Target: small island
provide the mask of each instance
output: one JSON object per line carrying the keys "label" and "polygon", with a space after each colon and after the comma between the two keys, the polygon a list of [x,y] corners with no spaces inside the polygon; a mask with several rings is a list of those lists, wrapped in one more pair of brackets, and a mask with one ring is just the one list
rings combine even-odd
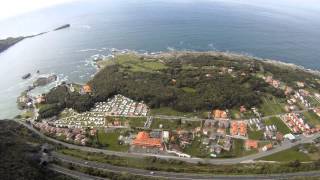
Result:
{"label": "small island", "polygon": [[54,29],[54,31],[60,30],[63,29],[68,28],[72,25],[68,24],[64,24],[66,25],[63,25],[59,27]]}

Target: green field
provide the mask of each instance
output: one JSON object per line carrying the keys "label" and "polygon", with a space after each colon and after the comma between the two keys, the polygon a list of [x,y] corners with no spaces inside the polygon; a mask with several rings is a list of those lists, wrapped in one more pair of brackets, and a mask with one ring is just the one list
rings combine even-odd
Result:
{"label": "green field", "polygon": [[264,97],[262,98],[263,102],[260,106],[259,111],[262,112],[264,116],[273,115],[275,115],[280,114],[285,112],[284,107],[284,103],[282,101],[284,100],[281,100],[272,96],[267,96],[269,97]]}
{"label": "green field", "polygon": [[291,132],[289,128],[286,125],[281,119],[276,117],[271,117],[273,118],[270,118],[266,120],[265,121],[265,125],[270,125],[274,124],[277,127],[278,131],[284,134],[287,134]]}
{"label": "green field", "polygon": [[259,160],[272,161],[285,162],[297,160],[304,162],[309,161],[311,160],[309,156],[306,154],[302,152],[299,152],[297,147],[296,147],[276,153],[269,156],[264,157]]}
{"label": "green field", "polygon": [[197,116],[199,118],[207,118],[208,116],[208,111],[191,112],[183,112],[177,111],[173,109],[170,107],[163,107],[159,108],[151,109],[150,113],[152,114],[150,115],[163,115],[172,116],[189,117],[193,117]]}
{"label": "green field", "polygon": [[113,62],[120,65],[124,68],[134,72],[154,72],[168,68],[164,65],[164,64],[159,61],[151,59],[142,59],[137,56],[138,55],[132,54],[124,54],[116,56],[116,57]]}
{"label": "green field", "polygon": [[227,158],[234,157],[240,157],[245,156],[259,152],[256,150],[247,150],[245,147],[245,140],[239,139],[233,139],[233,143],[230,152],[224,151],[218,156],[221,157]]}
{"label": "green field", "polygon": [[98,140],[99,144],[106,147],[106,149],[110,150],[119,151],[128,151],[129,146],[125,145],[121,145],[118,143],[118,139],[121,134],[120,131],[109,132],[105,132],[104,129],[99,129],[97,135]]}
{"label": "green field", "polygon": [[306,121],[315,126],[320,125],[320,118],[317,114],[312,111],[306,111],[308,112],[304,112],[303,114],[305,118]]}
{"label": "green field", "polygon": [[184,92],[194,94],[192,93],[196,93],[196,90],[193,88],[188,87],[184,87],[182,88],[181,88]]}
{"label": "green field", "polygon": [[254,140],[262,140],[264,136],[263,131],[259,130],[261,131],[255,130],[251,130],[249,127],[248,132],[248,138]]}
{"label": "green field", "polygon": [[200,139],[201,138],[195,138],[189,146],[188,144],[184,150],[183,149],[184,153],[191,155],[193,157],[207,158],[210,157],[209,151],[206,148],[202,143]]}
{"label": "green field", "polygon": [[179,128],[183,129],[187,129],[190,130],[201,126],[201,121],[186,121],[184,122],[180,120],[176,120],[162,119],[157,118],[153,119],[150,129],[159,129],[161,123],[162,127],[162,129],[173,130],[179,129]]}

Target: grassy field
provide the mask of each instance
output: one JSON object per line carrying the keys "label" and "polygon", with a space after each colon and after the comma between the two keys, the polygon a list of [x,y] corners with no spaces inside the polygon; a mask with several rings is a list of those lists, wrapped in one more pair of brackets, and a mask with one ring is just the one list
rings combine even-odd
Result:
{"label": "grassy field", "polygon": [[184,153],[191,155],[193,157],[207,158],[210,157],[209,151],[208,151],[204,145],[202,145],[202,143],[200,139],[201,138],[195,138],[189,146],[188,144],[184,150],[183,149]]}
{"label": "grassy field", "polygon": [[190,117],[195,117],[195,116],[199,118],[206,118],[208,117],[208,113],[207,111],[195,112],[180,112],[175,110],[170,107],[163,107],[159,108],[151,109],[151,112],[150,110],[151,115],[162,115],[173,116]]}
{"label": "grassy field", "polygon": [[291,132],[289,128],[286,125],[281,119],[276,117],[271,117],[273,118],[270,118],[266,120],[265,121],[265,125],[270,125],[274,124],[277,127],[278,131],[284,134],[290,133]]}
{"label": "grassy field", "polygon": [[290,149],[276,153],[269,156],[264,157],[259,160],[263,160],[270,161],[287,162],[289,161],[298,160],[304,162],[309,161],[311,160],[309,156],[306,154],[302,152],[299,152],[298,148],[296,147]]}
{"label": "grassy field", "polygon": [[262,98],[263,102],[260,106],[260,112],[262,112],[264,116],[280,114],[285,112],[284,107],[284,103],[282,102],[283,101],[272,96],[267,96],[269,97],[264,97]]}
{"label": "grassy field", "polygon": [[218,156],[222,158],[239,157],[245,156],[259,152],[256,150],[247,150],[245,147],[245,140],[239,139],[233,139],[233,143],[230,152],[224,151]]}
{"label": "grassy field", "polygon": [[159,61],[158,61],[151,59],[142,59],[138,56],[134,54],[124,54],[116,56],[116,57],[114,61],[115,63],[120,65],[124,68],[134,72],[155,72],[167,68],[164,64]]}
{"label": "grassy field", "polygon": [[306,111],[308,112],[304,112],[303,114],[306,120],[306,121],[315,126],[319,126],[320,124],[320,118],[317,114],[312,111]]}
{"label": "grassy field", "polygon": [[167,129],[174,130],[180,127],[180,125],[179,120],[173,120],[161,119],[155,118],[157,119],[153,119],[152,123],[150,128],[155,129],[159,129],[160,125],[162,125],[162,129]]}
{"label": "grassy field", "polygon": [[240,110],[232,109],[230,111],[231,118],[234,119],[240,119],[241,117],[241,115],[239,111]]}
{"label": "grassy field", "polygon": [[128,151],[129,147],[130,146],[124,145],[120,145],[118,142],[118,138],[121,134],[120,131],[109,132],[105,132],[104,129],[99,129],[97,135],[99,144],[106,147],[106,149],[110,150],[119,151]]}
{"label": "grassy field", "polygon": [[249,127],[248,132],[248,138],[254,140],[262,140],[264,136],[263,131],[259,130],[261,131],[255,130],[251,130]]}
{"label": "grassy field", "polygon": [[192,93],[196,93],[196,90],[193,88],[188,87],[184,87],[182,88],[181,88],[184,92],[194,94]]}
{"label": "grassy field", "polygon": [[161,115],[176,116],[189,116],[193,114],[191,113],[186,113],[177,111],[169,107],[160,107],[162,108],[151,109],[151,114],[154,115]]}
{"label": "grassy field", "polygon": [[180,120],[172,120],[164,119],[154,118],[150,128],[153,129],[159,129],[161,123],[162,127],[162,129],[173,130],[180,129],[178,128],[190,130],[196,128],[196,127],[200,127],[201,123],[201,121],[186,121],[184,122]]}

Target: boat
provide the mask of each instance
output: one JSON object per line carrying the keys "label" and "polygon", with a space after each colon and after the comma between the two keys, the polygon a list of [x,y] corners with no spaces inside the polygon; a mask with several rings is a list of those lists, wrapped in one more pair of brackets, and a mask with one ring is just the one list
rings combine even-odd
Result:
{"label": "boat", "polygon": [[27,79],[31,77],[31,73],[28,73],[23,76],[22,75],[22,79]]}

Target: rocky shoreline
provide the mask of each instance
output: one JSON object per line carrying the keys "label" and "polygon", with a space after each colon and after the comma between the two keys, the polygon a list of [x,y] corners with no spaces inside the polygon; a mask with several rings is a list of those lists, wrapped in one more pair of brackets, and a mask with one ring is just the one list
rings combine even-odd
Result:
{"label": "rocky shoreline", "polygon": [[320,76],[320,71],[308,68],[303,67],[303,66],[291,63],[284,62],[280,60],[276,60],[265,58],[261,58],[253,56],[245,55],[237,53],[232,52],[212,51],[171,51],[165,52],[161,51],[157,52],[147,52],[143,53],[132,50],[118,50],[113,48],[111,56],[107,56],[103,58],[99,58],[98,60],[94,60],[96,66],[99,71],[100,67],[97,62],[102,61],[107,61],[114,57],[115,56],[123,54],[128,54],[132,53],[142,57],[151,58],[158,58],[163,59],[176,57],[188,55],[196,55],[194,56],[204,55],[221,56],[226,57],[232,59],[237,58],[235,59],[250,60],[258,60],[267,63],[285,68],[288,68],[302,71],[310,73],[317,76]]}

